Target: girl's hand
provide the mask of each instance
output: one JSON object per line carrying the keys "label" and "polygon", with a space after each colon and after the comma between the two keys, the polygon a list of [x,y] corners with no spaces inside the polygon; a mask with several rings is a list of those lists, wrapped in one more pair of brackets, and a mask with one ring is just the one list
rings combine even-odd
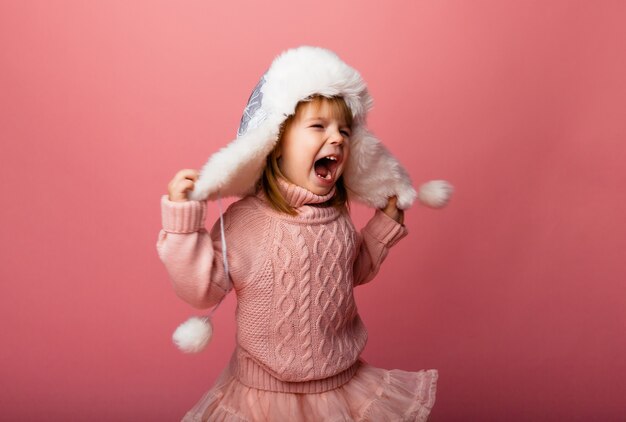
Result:
{"label": "girl's hand", "polygon": [[194,169],[183,169],[178,171],[172,180],[168,183],[168,190],[169,200],[175,202],[183,202],[188,200],[187,195],[187,190],[193,190],[195,181],[196,181],[199,175],[199,171]]}
{"label": "girl's hand", "polygon": [[400,224],[403,224],[404,218],[404,210],[398,209],[396,205],[397,201],[397,196],[392,196],[394,197],[389,198],[388,202],[386,206],[382,211],[390,217]]}

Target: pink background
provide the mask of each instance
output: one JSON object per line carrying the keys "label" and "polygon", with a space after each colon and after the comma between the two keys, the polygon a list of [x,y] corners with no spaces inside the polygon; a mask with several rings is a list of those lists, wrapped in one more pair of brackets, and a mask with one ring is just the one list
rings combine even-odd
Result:
{"label": "pink background", "polygon": [[[405,216],[411,234],[392,251],[377,280],[356,290],[357,304],[371,336],[363,356],[378,367],[412,370],[437,368],[441,375],[431,421],[622,420],[626,417],[626,198],[624,194],[626,146],[626,9],[624,1],[525,1],[315,2],[157,2],[15,1],[0,2],[0,179],[2,183],[2,252],[0,306],[0,417],[4,420],[178,420],[211,386],[233,350],[235,295],[229,296],[215,314],[215,338],[205,353],[184,356],[169,340],[174,328],[189,316],[199,313],[176,297],[154,247],[161,222],[159,200],[176,170],[201,167],[209,155],[234,137],[248,95],[275,55],[287,48],[307,43],[331,48],[362,73],[376,102],[369,120],[370,127],[407,166],[416,185],[440,177],[453,183],[457,191],[447,209],[436,211],[416,205]],[[361,226],[372,212],[357,206],[354,220]],[[218,217],[217,204],[209,203],[209,225]]]}

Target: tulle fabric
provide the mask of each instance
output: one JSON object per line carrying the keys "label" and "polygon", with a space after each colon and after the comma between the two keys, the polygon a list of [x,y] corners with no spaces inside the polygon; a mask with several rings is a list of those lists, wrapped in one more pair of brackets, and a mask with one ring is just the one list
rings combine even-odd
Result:
{"label": "tulle fabric", "polygon": [[288,393],[267,391],[249,387],[238,381],[231,373],[228,366],[221,373],[214,385],[184,417],[183,422],[213,421],[218,422],[299,421],[322,421],[326,422],[353,421],[427,421],[435,400],[438,371],[434,369],[413,372],[396,369],[388,370],[370,365],[361,357],[361,365],[351,380],[339,387],[322,393],[308,394]]}

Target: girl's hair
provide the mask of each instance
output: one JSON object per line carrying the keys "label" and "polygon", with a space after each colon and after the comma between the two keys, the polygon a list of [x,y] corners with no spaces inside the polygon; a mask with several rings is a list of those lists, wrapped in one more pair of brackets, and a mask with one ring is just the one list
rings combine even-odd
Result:
{"label": "girl's hair", "polygon": [[[331,108],[331,114],[344,120],[346,125],[351,128],[353,121],[352,113],[341,96],[325,97],[318,94],[314,94],[301,101],[296,105],[295,112],[286,118],[280,126],[279,131],[278,140],[276,146],[266,158],[266,164],[261,178],[257,190],[263,189],[265,195],[268,199],[271,206],[278,211],[293,215],[297,215],[297,211],[285,200],[278,187],[277,177],[281,177],[287,180],[280,170],[278,164],[279,149],[284,134],[289,128],[305,103],[311,103],[317,112],[324,102]],[[335,182],[335,193],[332,198],[322,205],[333,206],[339,210],[344,211],[349,207],[347,191],[343,179],[343,175]]]}

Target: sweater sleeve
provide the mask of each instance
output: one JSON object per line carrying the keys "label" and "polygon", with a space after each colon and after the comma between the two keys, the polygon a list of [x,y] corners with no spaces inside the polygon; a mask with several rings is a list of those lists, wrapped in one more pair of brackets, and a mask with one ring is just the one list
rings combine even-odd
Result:
{"label": "sweater sleeve", "polygon": [[354,286],[365,284],[372,280],[378,272],[391,247],[408,234],[407,228],[390,217],[380,210],[376,210],[375,214],[357,236],[357,255],[354,264]]}
{"label": "sweater sleeve", "polygon": [[225,274],[222,259],[221,240],[219,226],[208,233],[204,225],[206,214],[206,201],[196,201],[174,202],[169,200],[167,195],[161,196],[162,228],[159,233],[156,246],[159,257],[165,266],[176,293],[181,299],[198,309],[208,308],[218,303],[230,290],[232,283]]}

